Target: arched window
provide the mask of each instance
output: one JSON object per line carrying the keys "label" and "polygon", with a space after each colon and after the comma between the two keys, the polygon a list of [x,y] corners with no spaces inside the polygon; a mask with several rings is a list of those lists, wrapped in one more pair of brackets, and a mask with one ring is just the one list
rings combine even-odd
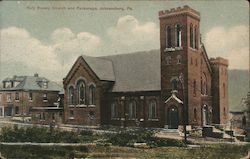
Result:
{"label": "arched window", "polygon": [[195,107],[194,110],[194,120],[197,121],[197,111]]}
{"label": "arched window", "polygon": [[117,102],[113,102],[111,105],[111,118],[118,118],[119,116],[119,111],[118,113],[119,108],[118,110],[118,106]]}
{"label": "arched window", "polygon": [[149,104],[149,119],[153,119],[157,118],[157,105],[156,100],[151,100]]}
{"label": "arched window", "polygon": [[181,47],[181,26],[182,25],[178,24],[176,26],[176,45],[177,47]]}
{"label": "arched window", "polygon": [[136,103],[133,99],[131,102],[130,100],[128,107],[129,107],[128,110],[128,115],[129,119],[135,119],[136,117]]}
{"label": "arched window", "polygon": [[83,80],[81,80],[77,82],[77,96],[78,100],[77,98],[77,104],[86,104],[86,86]]}
{"label": "arched window", "polygon": [[201,94],[204,95],[208,95],[208,91],[207,78],[205,73],[203,73],[201,79]]}
{"label": "arched window", "polygon": [[94,105],[95,103],[95,89],[94,85],[90,85],[89,88],[89,103],[90,105]]}
{"label": "arched window", "polygon": [[68,105],[73,105],[74,103],[73,104],[74,100],[74,89],[72,85],[70,88],[69,86],[68,93]]}
{"label": "arched window", "polygon": [[197,29],[197,25],[194,30],[195,34],[194,38],[195,40],[194,39],[195,43],[195,49],[198,49],[198,38]]}
{"label": "arched window", "polygon": [[171,56],[167,56],[166,59],[166,64],[169,65],[171,64]]}
{"label": "arched window", "polygon": [[193,83],[193,94],[196,95],[196,88],[197,90],[196,85],[196,80],[194,80]]}
{"label": "arched window", "polygon": [[193,25],[191,23],[190,28],[190,47],[193,48]]}
{"label": "arched window", "polygon": [[223,96],[225,99],[226,93],[225,82],[224,84],[223,82]]}
{"label": "arched window", "polygon": [[181,55],[178,55],[177,58],[177,64],[181,64],[182,59]]}
{"label": "arched window", "polygon": [[173,79],[171,82],[172,90],[177,90],[177,86],[178,82],[177,79]]}
{"label": "arched window", "polygon": [[167,48],[171,48],[172,47],[172,43],[171,39],[172,41],[171,36],[171,26],[167,26],[166,29],[166,44]]}
{"label": "arched window", "polygon": [[200,82],[201,89],[200,87],[201,91],[201,94],[203,94],[203,77],[201,75],[201,84]]}

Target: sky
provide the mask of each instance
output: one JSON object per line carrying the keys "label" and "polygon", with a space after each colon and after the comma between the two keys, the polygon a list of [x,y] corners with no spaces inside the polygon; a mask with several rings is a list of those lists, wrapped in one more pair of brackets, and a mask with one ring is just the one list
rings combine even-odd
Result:
{"label": "sky", "polygon": [[249,6],[248,2],[244,0],[236,1],[205,1],[201,0],[191,1],[165,1],[160,1],[56,1],[0,1],[0,8],[0,80],[15,75],[32,75],[36,73],[51,80],[60,81],[64,78],[72,66],[77,57],[81,55],[100,56],[129,53],[160,48],[159,39],[159,26],[158,11],[181,7],[188,5],[192,8],[200,12],[201,16],[200,29],[202,36],[202,41],[206,48],[209,57],[215,57],[220,56],[229,59],[229,69],[249,69]]}

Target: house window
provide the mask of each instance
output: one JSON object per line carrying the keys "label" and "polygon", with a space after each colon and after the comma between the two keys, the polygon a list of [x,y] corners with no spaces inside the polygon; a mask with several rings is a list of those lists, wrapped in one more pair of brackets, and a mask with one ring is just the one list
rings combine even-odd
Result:
{"label": "house window", "polygon": [[74,117],[74,111],[72,110],[70,110],[69,114],[69,118],[73,119]]}
{"label": "house window", "polygon": [[196,95],[196,80],[194,80],[193,83],[193,93],[195,97]]}
{"label": "house window", "polygon": [[11,102],[11,94],[9,94],[11,93],[7,94],[7,102]]}
{"label": "house window", "polygon": [[169,65],[171,64],[171,56],[167,56],[166,59],[166,64]]}
{"label": "house window", "polygon": [[48,88],[48,82],[46,81],[47,82],[43,82],[43,88]]}
{"label": "house window", "polygon": [[177,58],[177,64],[181,64],[182,59],[181,55],[178,55]]}
{"label": "house window", "polygon": [[195,107],[194,110],[194,120],[197,121],[197,111]]}
{"label": "house window", "polygon": [[157,117],[157,110],[156,106],[157,108],[156,100],[152,100],[151,102],[150,100],[149,107],[149,119],[156,119]]}
{"label": "house window", "polygon": [[33,99],[33,93],[32,92],[28,92],[28,98],[31,102]]}
{"label": "house window", "polygon": [[69,105],[73,105],[74,97],[74,89],[71,85],[71,87],[69,87],[68,92],[68,103]]}
{"label": "house window", "polygon": [[181,47],[181,28],[180,24],[177,24],[176,27],[176,41],[177,39],[176,43],[177,45],[175,46],[180,47]]}
{"label": "house window", "polygon": [[82,80],[78,82],[77,87],[77,95],[78,99],[77,100],[77,104],[81,104],[79,105],[84,104],[86,104],[86,89],[84,81],[83,82]]}
{"label": "house window", "polygon": [[0,103],[2,100],[2,94],[0,94]]}
{"label": "house window", "polygon": [[95,89],[94,85],[90,85],[89,90],[89,103],[90,105],[94,105],[95,103]]}
{"label": "house window", "polygon": [[178,82],[177,79],[173,79],[171,82],[172,90],[177,90],[177,86]]}
{"label": "house window", "polygon": [[48,100],[47,93],[44,93],[43,96],[43,101],[47,101]]}
{"label": "house window", "polygon": [[195,44],[195,49],[198,49],[198,38],[197,29],[197,25],[194,30],[195,34],[194,38]]}
{"label": "house window", "polygon": [[167,26],[166,29],[166,44],[167,48],[171,48],[172,47],[171,36],[171,26]]}
{"label": "house window", "polygon": [[129,102],[129,105],[128,112],[129,110],[128,114],[128,118],[131,119],[135,119],[136,117],[136,102],[133,100]]}
{"label": "house window", "polygon": [[118,118],[119,117],[118,112],[119,108],[118,110],[118,106],[117,102],[113,102],[111,105],[111,118]]}
{"label": "house window", "polygon": [[191,23],[190,28],[190,47],[193,48],[193,25]]}
{"label": "house window", "polygon": [[19,107],[15,107],[15,114],[19,114]]}
{"label": "house window", "polygon": [[15,95],[15,100],[19,101],[19,92],[16,92]]}

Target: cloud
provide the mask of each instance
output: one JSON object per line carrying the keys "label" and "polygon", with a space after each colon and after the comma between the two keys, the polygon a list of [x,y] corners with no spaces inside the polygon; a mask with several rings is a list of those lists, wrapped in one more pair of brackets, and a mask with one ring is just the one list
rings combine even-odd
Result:
{"label": "cloud", "polygon": [[66,28],[62,28],[56,29],[51,35],[52,44],[44,44],[39,40],[31,36],[29,32],[23,28],[11,27],[8,28],[2,29],[0,31],[1,43],[0,47],[1,51],[1,56],[0,60],[1,64],[1,79],[15,74],[20,75],[31,75],[36,72],[44,76],[54,80],[61,80],[65,75],[76,59],[79,56],[83,54],[91,54],[97,48],[100,43],[100,38],[90,33],[86,32],[81,32],[77,34],[73,33],[70,29]]}
{"label": "cloud", "polygon": [[229,61],[229,67],[233,69],[248,69],[249,61],[249,28],[246,26],[241,25],[239,26],[235,26],[227,29],[224,27],[215,27],[213,28],[205,34],[205,44],[208,52],[210,56],[221,56],[227,58]]}
{"label": "cloud", "polygon": [[156,24],[152,22],[148,22],[142,23],[138,21],[135,17],[130,15],[125,15],[127,16],[120,17],[117,22],[115,26],[112,27],[107,30],[107,34],[111,41],[111,45],[113,45],[109,47],[120,53],[127,52],[132,52],[142,50],[147,50],[159,48],[159,28]]}
{"label": "cloud", "polygon": [[67,63],[74,61],[77,57],[83,54],[87,55],[91,55],[95,53],[96,50],[101,43],[101,41],[99,37],[93,34],[86,32],[81,32],[77,34],[75,34],[68,28],[58,28],[51,34],[51,38],[54,43],[52,45],[56,55],[57,55],[58,59],[62,64]]}

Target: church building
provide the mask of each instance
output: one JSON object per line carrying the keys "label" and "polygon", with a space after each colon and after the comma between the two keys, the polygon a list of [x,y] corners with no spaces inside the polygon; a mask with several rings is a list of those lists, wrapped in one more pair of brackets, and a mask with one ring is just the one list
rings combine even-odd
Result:
{"label": "church building", "polygon": [[214,124],[225,124],[227,120],[228,108],[228,78],[227,74],[228,60],[221,57],[209,58],[204,45],[200,39],[200,13],[187,6],[185,6],[159,12],[160,32],[160,39],[160,50],[154,50],[125,54],[97,57],[92,57],[83,55],[78,58],[64,79],[64,123],[71,124],[93,126],[108,125],[126,127],[154,127],[177,128],[185,121],[187,125],[200,126]]}

